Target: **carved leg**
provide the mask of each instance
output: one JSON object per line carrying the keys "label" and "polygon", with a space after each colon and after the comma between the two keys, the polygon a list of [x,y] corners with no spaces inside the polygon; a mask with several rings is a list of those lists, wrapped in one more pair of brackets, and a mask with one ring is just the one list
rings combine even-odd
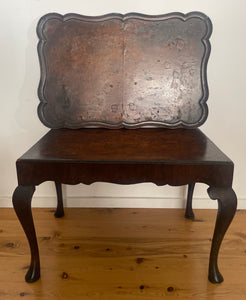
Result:
{"label": "carved leg", "polygon": [[208,193],[211,199],[218,200],[218,210],[217,217],[211,249],[210,255],[209,270],[209,280],[213,283],[219,283],[223,281],[223,277],[219,271],[217,263],[219,250],[224,236],[235,214],[237,205],[237,199],[235,194],[232,188],[215,188],[211,187],[208,189]]}
{"label": "carved leg", "polygon": [[39,253],[36,235],[33,220],[31,208],[31,202],[33,194],[35,190],[35,186],[18,186],[15,190],[13,196],[13,204],[15,211],[22,226],[27,237],[29,244],[31,252],[31,263],[28,272],[26,273],[25,280],[28,282],[33,282],[39,279],[40,275],[40,266]]}
{"label": "carved leg", "polygon": [[56,189],[57,195],[57,208],[55,214],[54,214],[56,218],[59,218],[64,216],[63,201],[62,191],[62,187],[60,183],[55,182]]}
{"label": "carved leg", "polygon": [[193,183],[188,185],[188,190],[187,199],[186,208],[185,217],[192,220],[195,218],[192,208],[192,203],[193,193],[195,185],[195,183]]}

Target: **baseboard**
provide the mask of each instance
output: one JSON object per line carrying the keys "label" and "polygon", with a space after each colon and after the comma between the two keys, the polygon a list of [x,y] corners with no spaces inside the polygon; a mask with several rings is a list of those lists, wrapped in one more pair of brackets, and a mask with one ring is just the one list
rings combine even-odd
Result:
{"label": "baseboard", "polygon": [[[185,199],[178,198],[138,197],[128,198],[130,197],[69,197],[64,200],[64,207],[105,207],[140,208],[184,208],[186,203]],[[217,209],[217,202],[209,199],[201,198],[193,198],[193,209]],[[48,197],[46,196],[42,197],[38,196],[33,198],[32,207],[56,207],[56,197]],[[0,197],[0,208],[7,207],[12,207],[12,202],[11,197]],[[243,199],[238,199],[238,209],[246,209],[246,199],[242,198]]]}

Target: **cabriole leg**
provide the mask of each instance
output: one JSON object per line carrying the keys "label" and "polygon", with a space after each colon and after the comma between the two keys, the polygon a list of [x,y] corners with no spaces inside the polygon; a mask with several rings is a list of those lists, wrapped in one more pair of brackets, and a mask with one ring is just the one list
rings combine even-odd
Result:
{"label": "cabriole leg", "polygon": [[217,217],[211,249],[210,255],[209,270],[209,280],[213,283],[220,283],[223,281],[223,277],[219,271],[218,266],[218,255],[221,244],[225,234],[235,214],[237,205],[237,200],[236,195],[232,188],[217,188],[211,187],[208,189],[208,193],[211,199],[218,200],[218,210]]}
{"label": "cabriole leg", "polygon": [[31,252],[31,263],[28,271],[24,279],[28,282],[34,282],[40,278],[40,266],[39,253],[36,235],[33,220],[31,208],[31,202],[33,194],[35,190],[35,186],[18,186],[15,190],[13,196],[13,205],[18,218],[22,226],[28,240]]}
{"label": "cabriole leg", "polygon": [[196,183],[191,183],[193,184],[189,184],[188,187],[187,199],[186,208],[185,217],[192,220],[195,218],[192,208],[192,201],[193,195],[195,184]]}
{"label": "cabriole leg", "polygon": [[56,182],[55,182],[57,197],[57,208],[55,214],[54,214],[56,218],[59,218],[64,216],[63,200],[62,191],[62,187],[60,183]]}

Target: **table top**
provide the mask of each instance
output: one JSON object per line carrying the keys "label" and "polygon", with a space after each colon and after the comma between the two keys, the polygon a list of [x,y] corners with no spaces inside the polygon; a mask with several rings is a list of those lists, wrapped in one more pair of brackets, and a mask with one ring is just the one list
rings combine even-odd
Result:
{"label": "table top", "polygon": [[128,162],[149,164],[153,163],[176,164],[232,164],[231,160],[212,142],[198,129],[169,129],[159,128],[123,129],[117,129],[113,130],[100,128],[90,128],[86,129],[61,129],[51,130],[44,136],[29,150],[18,160],[20,161],[61,162],[72,162],[77,163],[89,162],[130,163]]}

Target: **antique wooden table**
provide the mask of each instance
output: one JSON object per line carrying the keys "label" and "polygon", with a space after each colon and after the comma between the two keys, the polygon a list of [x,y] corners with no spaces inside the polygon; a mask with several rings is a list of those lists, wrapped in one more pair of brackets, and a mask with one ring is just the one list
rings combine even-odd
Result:
{"label": "antique wooden table", "polygon": [[217,267],[218,254],[223,237],[235,214],[237,203],[236,196],[232,188],[233,172],[233,162],[215,146],[197,127],[204,123],[208,114],[207,104],[208,92],[206,73],[207,63],[210,51],[209,37],[213,28],[208,17],[198,12],[193,12],[186,15],[179,13],[155,16],[150,16],[134,13],[125,15],[113,14],[97,17],[89,17],[72,14],[62,16],[54,13],[43,16],[39,21],[37,29],[39,40],[38,50],[41,68],[41,78],[39,88],[40,103],[38,109],[39,119],[52,129],[21,157],[17,161],[18,186],[13,195],[13,205],[29,241],[31,252],[31,264],[26,276],[26,281],[31,282],[36,281],[40,276],[40,265],[37,241],[31,210],[31,200],[36,186],[45,181],[54,181],[56,185],[58,201],[56,216],[60,218],[64,214],[62,201],[61,184],[90,184],[98,181],[125,184],[152,182],[158,185],[168,184],[174,186],[189,184],[186,217],[194,218],[191,202],[195,182],[208,184],[208,193],[211,199],[217,199],[219,206],[210,255],[209,272],[209,280],[214,283],[222,282],[223,278]]}

